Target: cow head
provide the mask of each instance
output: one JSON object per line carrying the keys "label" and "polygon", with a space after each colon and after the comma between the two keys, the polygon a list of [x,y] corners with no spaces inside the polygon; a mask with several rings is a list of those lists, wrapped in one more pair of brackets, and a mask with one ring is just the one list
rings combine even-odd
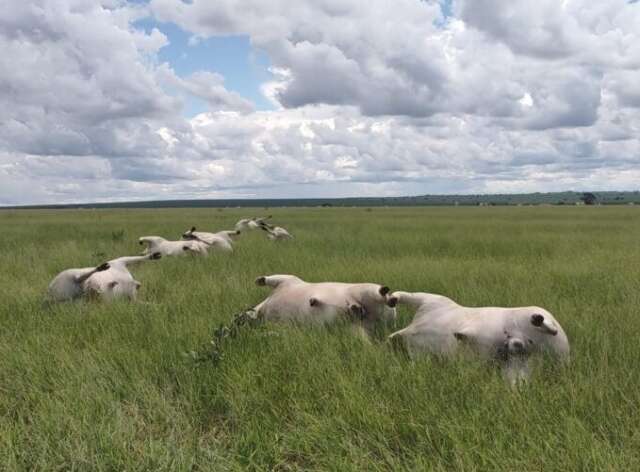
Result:
{"label": "cow head", "polygon": [[387,322],[393,322],[396,318],[396,312],[395,307],[397,300],[389,295],[391,292],[389,287],[376,284],[358,284],[352,294],[354,299],[350,306],[350,312],[357,315],[363,320],[370,322],[382,321]]}

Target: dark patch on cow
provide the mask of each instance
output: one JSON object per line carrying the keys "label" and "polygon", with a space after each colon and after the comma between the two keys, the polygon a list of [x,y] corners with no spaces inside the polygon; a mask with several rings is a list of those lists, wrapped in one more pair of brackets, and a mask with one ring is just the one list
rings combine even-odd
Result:
{"label": "dark patch on cow", "polygon": [[459,332],[454,332],[453,334],[455,338],[459,341],[465,341],[468,339],[467,335],[464,334]]}
{"label": "dark patch on cow", "polygon": [[349,308],[350,313],[357,319],[362,320],[366,317],[366,313],[365,308],[358,304],[352,304]]}
{"label": "dark patch on cow", "polygon": [[537,327],[539,327],[543,325],[544,321],[544,316],[540,314],[533,314],[531,317],[531,324]]}

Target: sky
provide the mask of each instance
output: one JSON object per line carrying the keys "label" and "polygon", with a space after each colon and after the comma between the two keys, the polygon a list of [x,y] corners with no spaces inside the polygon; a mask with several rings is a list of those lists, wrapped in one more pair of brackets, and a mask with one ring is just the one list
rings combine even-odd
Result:
{"label": "sky", "polygon": [[440,0],[215,0],[157,0],[128,2],[117,0],[7,0],[0,23],[0,205],[72,203],[169,199],[334,197],[472,193],[512,193],[558,191],[638,190],[640,186],[640,2],[625,0]]}

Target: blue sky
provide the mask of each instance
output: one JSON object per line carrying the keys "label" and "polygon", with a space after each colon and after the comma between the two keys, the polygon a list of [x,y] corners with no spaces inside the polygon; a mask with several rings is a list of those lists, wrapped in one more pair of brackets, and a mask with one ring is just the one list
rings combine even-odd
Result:
{"label": "blue sky", "polygon": [[[267,54],[251,46],[248,36],[213,37],[198,40],[189,44],[191,35],[172,23],[161,23],[149,18],[136,21],[135,26],[148,32],[155,28],[159,30],[168,38],[169,44],[158,51],[159,62],[167,62],[178,75],[183,78],[199,71],[207,71],[219,73],[225,78],[225,86],[228,90],[236,92],[254,103],[257,110],[271,110],[274,106],[264,97],[259,86],[273,77],[268,70],[270,64]],[[186,101],[184,112],[185,116],[189,117],[208,110],[207,103],[194,97],[189,97]]]}

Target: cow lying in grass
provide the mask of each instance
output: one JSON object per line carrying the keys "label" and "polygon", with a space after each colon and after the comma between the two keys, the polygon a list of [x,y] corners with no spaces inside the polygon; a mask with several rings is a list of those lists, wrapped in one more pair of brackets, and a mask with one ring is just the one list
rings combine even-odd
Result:
{"label": "cow lying in grass", "polygon": [[387,322],[395,320],[395,300],[389,299],[389,287],[371,283],[340,283],[334,282],[312,283],[306,282],[293,275],[272,275],[259,277],[256,281],[256,285],[269,287],[274,290],[268,297],[254,308],[256,316],[267,321],[288,321],[314,325],[325,325],[343,319],[350,320],[370,333],[377,322]]}
{"label": "cow lying in grass", "polygon": [[194,240],[169,241],[159,236],[145,236],[139,238],[139,244],[142,245],[147,244],[143,254],[145,255],[158,252],[164,256],[178,256],[188,254],[207,255],[207,250],[209,246],[205,243],[200,241]]}
{"label": "cow lying in grass", "polygon": [[273,216],[270,215],[266,217],[261,217],[245,218],[238,221],[235,226],[235,229],[239,231],[245,231],[253,229],[258,229],[262,223],[269,219]]}
{"label": "cow lying in grass", "polygon": [[275,241],[293,239],[293,236],[285,229],[279,226],[270,225],[266,223],[260,224],[260,228],[266,232],[268,238]]}
{"label": "cow lying in grass", "polygon": [[225,230],[214,233],[209,233],[226,240],[227,242],[231,244],[236,240],[237,240],[241,233],[241,231],[239,230]]}
{"label": "cow lying in grass", "polygon": [[144,261],[160,259],[161,253],[154,253],[149,255],[141,256],[121,257],[108,262],[109,268],[106,270],[94,273],[83,282],[83,291],[87,296],[104,300],[109,301],[121,298],[125,298],[129,300],[135,301],[141,283],[134,279],[128,268],[130,264]]}
{"label": "cow lying in grass", "polygon": [[96,273],[108,270],[110,266],[108,262],[96,267],[80,268],[68,269],[58,274],[51,282],[48,288],[48,294],[51,301],[70,301],[79,298],[84,294],[83,285],[87,279]]}
{"label": "cow lying in grass", "polygon": [[532,354],[547,352],[560,360],[569,360],[569,345],[567,337],[561,326],[547,310],[537,307],[500,308],[496,307],[465,307],[444,296],[426,293],[411,293],[398,291],[391,294],[390,299],[416,310],[415,316],[409,326],[390,335],[392,341],[401,343],[412,357],[422,352],[426,352],[445,356],[452,356],[462,344],[467,345],[482,358],[499,360],[509,381],[513,384],[520,380],[526,380],[529,375],[528,360]]}
{"label": "cow lying in grass", "polygon": [[222,231],[218,233],[200,232],[196,230],[196,226],[181,235],[184,240],[197,241],[206,244],[211,249],[229,252],[233,251],[232,238],[239,236],[240,232],[238,231]]}

